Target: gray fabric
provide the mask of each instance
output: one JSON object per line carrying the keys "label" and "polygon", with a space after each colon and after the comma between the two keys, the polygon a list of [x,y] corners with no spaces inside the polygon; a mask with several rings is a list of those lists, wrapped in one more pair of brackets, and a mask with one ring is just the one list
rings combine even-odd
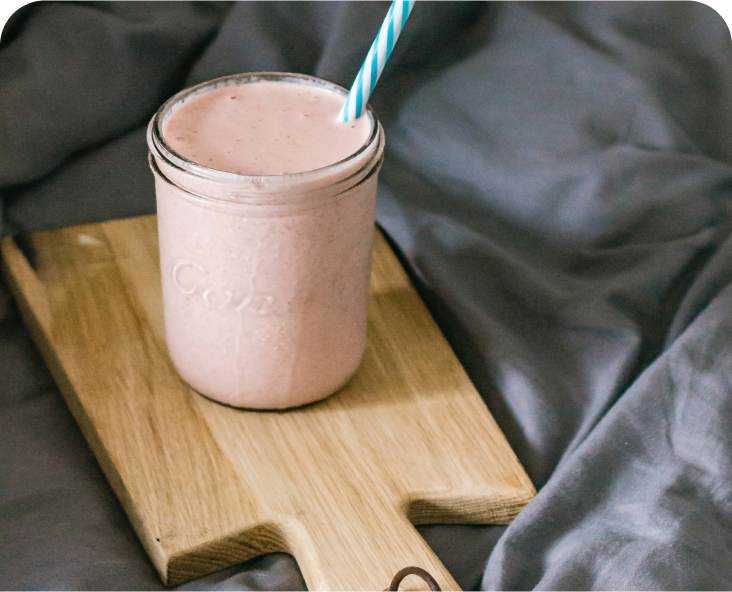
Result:
{"label": "gray fabric", "polygon": [[[540,492],[510,527],[422,526],[419,530],[465,589],[722,589],[732,587],[731,548],[732,280],[732,48],[726,23],[709,7],[689,2],[429,3],[417,4],[371,101],[386,129],[387,149],[376,216],[399,248],[417,286]],[[224,74],[256,70],[300,70],[349,86],[386,10],[386,3],[110,3],[94,4],[46,3],[29,6],[6,29],[0,49],[0,192],[3,233],[15,233],[155,211],[152,181],[145,162],[144,125],[158,104],[179,87]],[[155,589],[162,587],[64,405],[3,287],[0,313],[0,588]],[[184,589],[297,589],[305,586],[293,558],[275,553],[185,585]]]}

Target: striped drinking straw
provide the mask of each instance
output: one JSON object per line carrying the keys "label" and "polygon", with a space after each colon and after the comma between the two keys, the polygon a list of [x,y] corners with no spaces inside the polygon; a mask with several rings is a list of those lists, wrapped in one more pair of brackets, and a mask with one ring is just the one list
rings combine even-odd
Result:
{"label": "striped drinking straw", "polygon": [[339,116],[340,121],[351,121],[360,117],[383,69],[414,5],[415,0],[408,0],[402,1],[394,0],[366,57],[363,64],[356,77]]}

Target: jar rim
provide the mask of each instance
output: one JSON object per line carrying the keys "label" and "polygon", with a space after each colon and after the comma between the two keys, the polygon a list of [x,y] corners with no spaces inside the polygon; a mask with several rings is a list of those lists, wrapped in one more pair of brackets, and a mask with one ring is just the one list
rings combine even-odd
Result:
{"label": "jar rim", "polygon": [[354,152],[339,161],[319,168],[301,172],[278,175],[250,175],[227,172],[211,168],[186,158],[170,146],[164,136],[162,128],[165,118],[173,107],[188,98],[214,89],[242,83],[248,84],[266,81],[289,82],[319,87],[346,96],[349,92],[339,85],[310,75],[285,72],[248,72],[218,77],[181,90],[162,104],[150,121],[147,132],[149,148],[156,156],[160,156],[169,165],[183,172],[189,173],[212,181],[263,184],[276,184],[305,183],[325,175],[361,157],[379,139],[380,125],[370,105],[366,105],[363,116],[368,116],[371,122],[371,131],[365,142]]}

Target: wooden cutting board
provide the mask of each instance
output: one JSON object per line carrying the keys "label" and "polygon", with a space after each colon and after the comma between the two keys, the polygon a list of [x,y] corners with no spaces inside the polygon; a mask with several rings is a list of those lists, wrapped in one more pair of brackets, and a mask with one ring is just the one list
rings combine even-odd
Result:
{"label": "wooden cutting board", "polygon": [[[220,405],[197,394],[178,377],[167,356],[164,336],[155,216],[149,216],[37,233],[24,238],[22,251],[12,238],[2,241],[4,272],[27,323],[68,404],[165,584],[174,585],[270,551],[285,551],[295,556],[309,590],[384,590],[397,570],[412,564],[431,572],[445,590],[458,587],[412,524],[443,523],[508,524],[536,492],[522,467],[383,237],[376,232],[366,356],[356,376],[342,391],[322,402],[286,412],[243,411]],[[411,576],[403,585],[419,587],[422,582]]]}

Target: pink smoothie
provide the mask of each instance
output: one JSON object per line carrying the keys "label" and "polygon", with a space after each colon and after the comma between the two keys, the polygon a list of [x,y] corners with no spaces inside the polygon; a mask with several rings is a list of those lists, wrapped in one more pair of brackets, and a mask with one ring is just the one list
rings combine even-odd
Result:
{"label": "pink smoothie", "polygon": [[371,130],[371,121],[365,116],[353,122],[340,122],[337,116],[344,102],[344,97],[317,87],[305,87],[300,84],[263,81],[258,83],[223,87],[192,98],[179,107],[165,124],[164,135],[171,147],[186,158],[217,170],[246,175],[282,175],[315,170],[335,163],[355,153],[367,140]]}
{"label": "pink smoothie", "polygon": [[[365,115],[354,124],[336,121],[345,96],[320,86],[288,82],[256,81],[238,85],[232,83],[178,100],[162,117],[162,134],[173,150],[166,156],[158,146],[151,148],[156,176],[161,264],[167,342],[170,356],[180,375],[201,394],[239,408],[288,408],[327,397],[344,385],[356,370],[364,351],[377,173],[384,141],[373,117]],[[197,164],[187,168],[180,155]]]}

